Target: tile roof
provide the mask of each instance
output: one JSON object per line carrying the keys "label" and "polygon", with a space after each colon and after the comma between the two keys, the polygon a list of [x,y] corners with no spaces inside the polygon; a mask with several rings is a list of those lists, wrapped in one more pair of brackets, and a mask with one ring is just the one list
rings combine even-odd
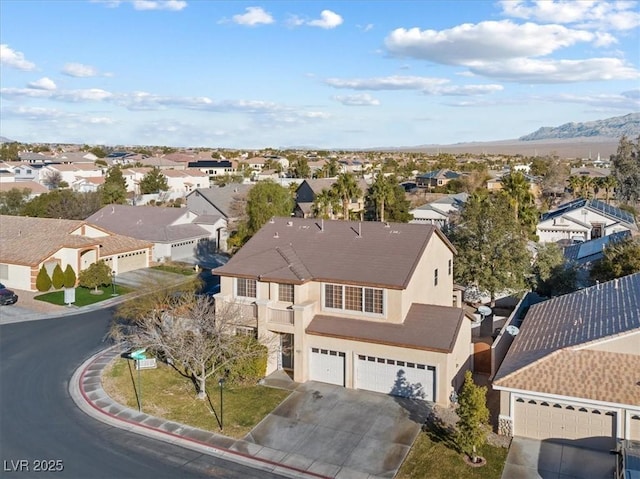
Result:
{"label": "tile roof", "polygon": [[50,192],[48,188],[34,181],[29,180],[27,181],[5,182],[0,182],[0,191],[9,191],[15,188],[20,190],[24,189],[28,189],[32,194],[37,194]]}
{"label": "tile roof", "polygon": [[[278,217],[268,222],[223,266],[216,270],[216,274],[264,279],[269,281],[300,283],[311,280],[375,286],[399,289],[406,287],[428,243],[435,234],[453,250],[445,236],[434,225],[371,222],[339,221]],[[311,276],[300,277],[293,271],[299,262]]]}
{"label": "tile roof", "polygon": [[306,330],[307,334],[324,336],[380,344],[390,345],[408,348],[448,353],[453,350],[462,322],[465,318],[464,309],[458,308],[413,303],[402,324],[392,324],[388,323],[322,315],[316,315],[312,320]]}
{"label": "tile roof", "polygon": [[236,198],[246,198],[247,193],[253,186],[253,184],[241,184],[229,184],[222,187],[203,188],[199,188],[189,194],[188,196],[199,194],[218,209],[227,218],[234,216],[232,210],[232,206]]}
{"label": "tile roof", "polygon": [[528,368],[520,370],[497,384],[520,390],[533,390],[544,393],[631,405],[640,405],[640,355],[583,349],[584,350],[564,349],[552,354],[544,360],[534,363]]}
{"label": "tile roof", "polygon": [[111,231],[138,239],[160,243],[211,236],[205,229],[193,223],[179,224],[173,224],[189,212],[186,208],[170,208],[150,206],[108,205],[87,218],[87,222]]}
{"label": "tile roof", "polygon": [[0,220],[0,262],[10,264],[36,265],[45,260],[62,247],[78,248],[102,245],[101,256],[144,248],[152,246],[147,242],[141,241],[119,235],[114,235],[107,231],[110,236],[92,238],[87,236],[69,234],[87,223],[85,221],[1,215]]}
{"label": "tile roof", "polygon": [[494,380],[495,385],[508,386],[516,375],[527,370],[542,361],[553,361],[548,364],[556,364],[550,357],[559,350],[580,347],[603,339],[617,336],[634,331],[640,330],[640,273],[636,273],[572,293],[554,298],[531,306]]}

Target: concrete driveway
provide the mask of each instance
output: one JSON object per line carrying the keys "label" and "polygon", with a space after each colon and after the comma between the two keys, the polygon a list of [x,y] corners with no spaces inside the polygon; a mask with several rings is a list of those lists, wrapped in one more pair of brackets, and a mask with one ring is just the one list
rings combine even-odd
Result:
{"label": "concrete driveway", "polygon": [[615,457],[607,451],[598,451],[561,443],[516,437],[512,441],[501,479],[611,479],[615,472]]}
{"label": "concrete driveway", "polygon": [[288,398],[259,424],[244,440],[234,444],[234,449],[247,453],[256,454],[258,448],[272,460],[325,476],[351,479],[380,477],[393,478],[408,453],[424,422],[430,409],[429,403],[403,399],[376,393],[354,390],[317,382],[308,382],[298,386]]}

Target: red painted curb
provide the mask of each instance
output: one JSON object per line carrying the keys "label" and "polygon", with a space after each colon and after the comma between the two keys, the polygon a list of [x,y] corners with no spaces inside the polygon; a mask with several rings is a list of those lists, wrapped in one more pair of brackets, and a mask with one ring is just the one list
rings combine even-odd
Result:
{"label": "red painted curb", "polygon": [[299,473],[315,477],[321,479],[335,479],[331,477],[321,475],[291,466],[286,465],[265,459],[259,458],[246,454],[221,447],[211,445],[195,439],[188,438],[160,429],[129,420],[121,418],[103,410],[93,403],[86,393],[84,387],[84,378],[87,371],[94,363],[104,355],[104,351],[95,357],[81,372],[79,380],[79,389],[86,403],[100,413],[119,421],[143,428],[172,437],[197,444],[229,454],[263,463],[271,466],[275,466],[289,470],[293,472]]}

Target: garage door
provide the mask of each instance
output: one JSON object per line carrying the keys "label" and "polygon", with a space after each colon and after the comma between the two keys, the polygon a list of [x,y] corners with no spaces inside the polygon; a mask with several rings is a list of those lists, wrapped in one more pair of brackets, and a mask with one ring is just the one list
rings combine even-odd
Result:
{"label": "garage door", "polygon": [[313,380],[343,386],[345,385],[345,353],[336,351],[316,348],[312,348],[310,360],[310,379]]}
{"label": "garage door", "polygon": [[143,250],[119,255],[118,254],[117,261],[118,274],[139,269],[148,267],[147,256],[147,250]]}
{"label": "garage door", "polygon": [[171,260],[178,260],[192,258],[196,254],[196,250],[197,240],[189,240],[171,244]]}
{"label": "garage door", "polygon": [[356,367],[356,388],[404,397],[417,398],[434,402],[435,392],[435,368],[431,366],[398,360],[368,356],[359,355]]}
{"label": "garage door", "polygon": [[581,407],[573,405],[520,398],[515,399],[514,435],[528,437],[542,440],[551,439],[558,439],[576,441],[585,446],[606,449],[615,447],[615,431],[616,417],[615,413],[598,409]]}

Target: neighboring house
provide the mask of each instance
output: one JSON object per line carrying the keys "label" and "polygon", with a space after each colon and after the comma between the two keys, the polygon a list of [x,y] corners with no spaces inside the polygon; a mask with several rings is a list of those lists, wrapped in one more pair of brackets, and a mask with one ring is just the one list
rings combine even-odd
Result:
{"label": "neighboring house", "polygon": [[19,161],[30,164],[42,164],[52,162],[52,158],[41,153],[26,152],[22,152],[18,154]]}
{"label": "neighboring house", "polygon": [[76,152],[66,152],[53,156],[54,160],[63,163],[86,163],[93,164],[98,158],[96,155],[90,152],[85,152],[80,151]]}
{"label": "neighboring house", "polygon": [[607,449],[614,448],[617,439],[640,440],[640,281],[640,272],[545,301],[530,307],[508,352],[493,381],[493,388],[500,392],[499,433],[545,440],[564,440],[579,445]]}
{"label": "neighboring house", "polygon": [[441,227],[447,225],[450,221],[452,214],[459,213],[462,207],[466,202],[469,196],[469,193],[459,193],[457,194],[447,195],[439,199],[409,211],[413,218],[410,223],[432,224]]}
{"label": "neighboring house", "polygon": [[[308,218],[313,216],[313,204],[318,194],[325,190],[331,190],[337,178],[323,178],[321,179],[306,179],[302,181],[296,190],[296,203],[294,209],[294,216]],[[369,186],[367,182],[363,179],[356,179],[357,183],[362,193],[359,197],[350,198],[349,211],[354,212],[360,212],[364,211],[365,203],[365,199]],[[334,217],[341,216],[342,212],[342,203],[340,199],[336,202],[339,205],[337,211],[334,211]]]}
{"label": "neighboring house", "polygon": [[187,167],[184,162],[175,162],[163,157],[146,157],[136,161],[146,167],[157,168],[161,170],[183,170]]}
{"label": "neighboring house", "polygon": [[71,185],[81,178],[102,178],[104,175],[102,169],[96,166],[92,163],[70,163],[68,164],[50,164],[43,167],[40,171],[40,182],[45,183],[48,176],[54,174],[59,174],[62,181],[66,182],[69,185]]}
{"label": "neighboring house", "polygon": [[149,206],[107,205],[89,217],[86,221],[112,231],[153,243],[153,249],[152,260],[158,262],[169,260],[178,261],[182,260],[191,261],[215,252],[219,247],[223,233],[226,228],[226,221],[220,216],[208,215],[198,221],[200,215],[194,213],[185,208]]}
{"label": "neighboring house", "polygon": [[51,275],[57,263],[64,269],[70,264],[76,275],[98,261],[103,259],[116,274],[148,267],[151,253],[151,243],[115,233],[85,221],[1,215],[0,220],[0,281],[8,287],[31,291],[35,291],[37,274],[43,265]]}
{"label": "neighboring house", "polygon": [[219,176],[231,175],[234,171],[231,161],[223,160],[199,160],[197,161],[192,161],[188,163],[188,168],[192,169],[196,169],[200,171],[208,177],[210,181],[212,181]]}
{"label": "neighboring house", "polygon": [[229,223],[233,223],[237,221],[242,214],[244,214],[247,195],[253,184],[229,184],[220,187],[202,188],[197,189],[186,196],[187,208],[198,215],[207,215],[222,216]]}
{"label": "neighboring house", "polygon": [[139,186],[140,181],[144,178],[144,176],[153,169],[150,167],[134,167],[132,168],[123,168],[121,171],[126,184],[126,188],[128,192],[132,192],[136,194],[141,194]]}
{"label": "neighboring house", "polygon": [[13,189],[24,190],[28,190],[28,199],[30,200],[40,195],[41,194],[49,192],[48,188],[47,188],[39,183],[32,181],[10,182],[0,182],[0,192],[7,192]]}
{"label": "neighboring house", "polygon": [[210,180],[208,175],[197,169],[193,168],[189,168],[182,170],[162,170],[162,173],[167,180],[167,184],[170,192],[190,193],[196,189],[209,187],[210,183]]}
{"label": "neighboring house", "polygon": [[540,242],[555,242],[566,239],[587,241],[622,231],[628,231],[637,232],[638,230],[634,217],[629,213],[599,200],[580,199],[561,205],[557,208],[542,215],[536,229]]}
{"label": "neighboring house", "polygon": [[[503,187],[503,177],[508,175],[512,172],[509,170],[504,170],[497,172],[488,172],[492,176],[486,183],[487,189],[492,192],[501,191]],[[538,197],[541,193],[540,178],[528,174],[520,171],[529,185],[529,191],[534,197]]]}
{"label": "neighboring house", "polygon": [[596,179],[604,178],[610,175],[611,173],[610,169],[602,168],[592,168],[583,166],[579,168],[571,168],[570,172],[570,176],[584,177],[588,177]]}
{"label": "neighboring house", "polygon": [[102,177],[79,178],[72,184],[70,186],[73,190],[84,193],[89,192],[96,192],[103,184],[104,186],[105,178],[103,175]]}
{"label": "neighboring house", "polygon": [[376,222],[336,221],[278,217],[269,221],[223,266],[213,271],[221,277],[221,291],[216,296],[216,305],[231,304],[240,311],[236,333],[255,334],[269,349],[267,374],[279,369],[287,370],[298,383],[313,380],[354,388],[422,399],[448,406],[451,393],[462,385],[464,372],[470,368],[472,359],[471,322],[461,307],[461,296],[454,291],[452,268],[454,248],[438,228],[430,225],[397,224]]}
{"label": "neighboring house", "polygon": [[446,185],[452,180],[460,178],[461,174],[447,169],[440,169],[416,176],[416,185],[420,188],[433,188]]}
{"label": "neighboring house", "polygon": [[40,170],[44,167],[44,163],[38,165],[25,163],[22,163],[15,165],[13,170],[15,177],[15,181],[29,181],[38,182],[40,177],[39,174]]}

